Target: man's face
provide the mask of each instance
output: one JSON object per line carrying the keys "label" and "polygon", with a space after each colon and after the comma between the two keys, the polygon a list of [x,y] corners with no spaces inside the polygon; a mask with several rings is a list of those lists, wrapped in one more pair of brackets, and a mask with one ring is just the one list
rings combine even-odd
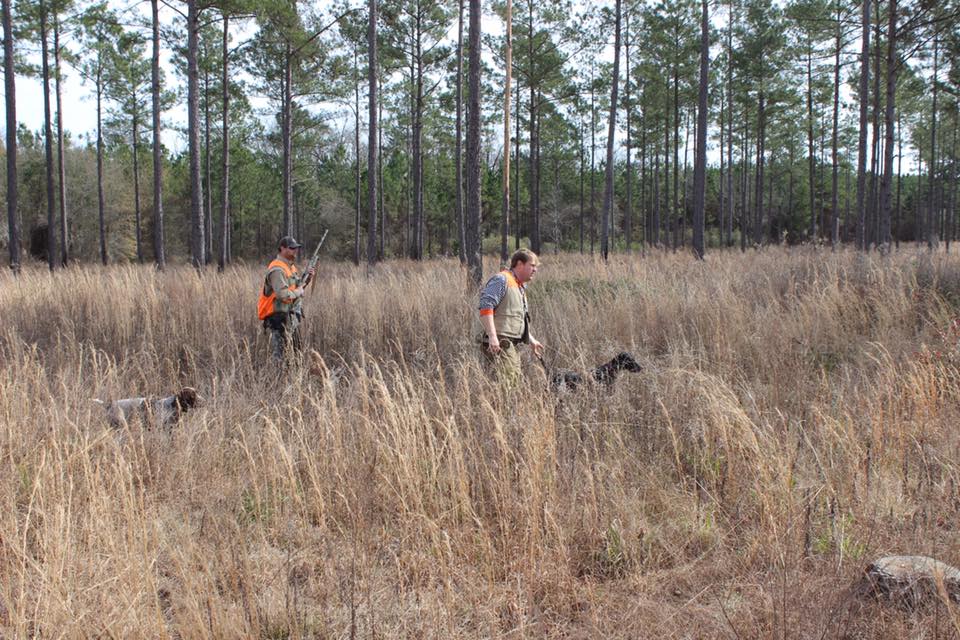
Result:
{"label": "man's face", "polygon": [[281,256],[286,260],[291,262],[295,260],[297,253],[297,249],[281,246],[279,252]]}
{"label": "man's face", "polygon": [[521,284],[524,284],[531,281],[538,270],[539,265],[534,260],[529,262],[518,262],[513,270],[518,280]]}

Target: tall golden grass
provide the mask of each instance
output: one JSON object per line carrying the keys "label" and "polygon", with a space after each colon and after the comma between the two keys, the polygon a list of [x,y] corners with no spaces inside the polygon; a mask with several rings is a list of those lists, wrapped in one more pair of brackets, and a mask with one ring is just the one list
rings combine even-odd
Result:
{"label": "tall golden grass", "polygon": [[[619,256],[606,263],[576,256],[549,257],[530,290],[535,332],[547,346],[548,365],[586,370],[625,348],[640,358],[645,371],[621,376],[613,387],[556,396],[530,360],[523,388],[507,393],[486,377],[474,343],[475,296],[456,261],[390,262],[367,272],[329,264],[306,302],[305,363],[279,374],[254,315],[260,264],[200,275],[186,268],[76,267],[51,275],[38,268],[0,277],[0,456],[0,628],[4,637],[313,638],[659,637],[902,637],[954,632],[958,614],[947,604],[909,612],[852,598],[849,588],[871,558],[890,553],[918,553],[960,563],[960,440],[957,421],[960,396],[960,264],[955,257],[906,252],[886,257],[824,251],[771,249],[753,253],[712,254],[705,263],[680,255]],[[207,402],[168,433],[137,426],[114,430],[91,399],[170,393],[183,383],[197,387]]]}

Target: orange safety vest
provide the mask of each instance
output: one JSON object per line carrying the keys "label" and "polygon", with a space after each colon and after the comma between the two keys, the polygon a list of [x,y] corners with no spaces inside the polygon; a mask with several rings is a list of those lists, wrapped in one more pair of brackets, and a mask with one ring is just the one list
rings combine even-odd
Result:
{"label": "orange safety vest", "polygon": [[296,265],[291,265],[280,259],[275,259],[269,264],[265,281],[260,293],[258,305],[258,319],[263,320],[275,313],[289,310],[290,305],[281,302],[277,300],[276,291],[272,291],[268,296],[266,292],[269,287],[269,274],[275,269],[280,269],[283,273],[290,292],[296,289],[299,281],[298,277],[298,271]]}

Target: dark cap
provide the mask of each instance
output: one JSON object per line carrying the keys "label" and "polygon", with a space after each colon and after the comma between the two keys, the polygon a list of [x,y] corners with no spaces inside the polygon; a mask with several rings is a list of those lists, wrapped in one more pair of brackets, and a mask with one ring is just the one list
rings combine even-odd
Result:
{"label": "dark cap", "polygon": [[298,242],[291,236],[284,236],[279,243],[280,248],[286,248],[297,249],[303,246]]}

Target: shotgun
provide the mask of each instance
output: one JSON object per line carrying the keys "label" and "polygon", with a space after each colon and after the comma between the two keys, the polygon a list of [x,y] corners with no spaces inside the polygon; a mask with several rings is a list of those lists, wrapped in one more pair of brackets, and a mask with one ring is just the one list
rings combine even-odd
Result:
{"label": "shotgun", "polygon": [[[311,269],[315,269],[318,263],[320,249],[328,233],[328,228],[321,238],[308,264],[307,269],[308,273]],[[304,283],[304,288],[309,285],[315,280],[308,274],[307,278]]]}

